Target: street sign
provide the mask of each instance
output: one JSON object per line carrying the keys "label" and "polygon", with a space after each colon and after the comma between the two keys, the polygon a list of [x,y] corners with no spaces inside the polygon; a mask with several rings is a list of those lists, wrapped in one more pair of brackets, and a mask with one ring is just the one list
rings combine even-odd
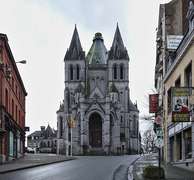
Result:
{"label": "street sign", "polygon": [[163,132],[161,127],[156,129],[156,134],[158,138],[161,137],[163,137]]}
{"label": "street sign", "polygon": [[155,145],[157,145],[155,146],[159,148],[163,147],[164,143],[162,138],[157,138],[156,141]]}
{"label": "street sign", "polygon": [[163,124],[162,123],[162,119],[163,120],[161,116],[159,115],[155,118],[154,122],[159,125]]}

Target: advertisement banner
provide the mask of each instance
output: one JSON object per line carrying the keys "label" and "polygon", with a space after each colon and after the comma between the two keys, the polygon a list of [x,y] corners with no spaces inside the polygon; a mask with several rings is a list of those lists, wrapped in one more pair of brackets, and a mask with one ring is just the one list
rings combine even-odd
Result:
{"label": "advertisement banner", "polygon": [[173,87],[172,90],[172,121],[175,122],[186,122],[190,121],[190,117],[189,102],[190,89],[185,87]]}
{"label": "advertisement banner", "polygon": [[157,94],[150,94],[149,97],[149,113],[157,113],[158,109],[158,107],[159,95]]}

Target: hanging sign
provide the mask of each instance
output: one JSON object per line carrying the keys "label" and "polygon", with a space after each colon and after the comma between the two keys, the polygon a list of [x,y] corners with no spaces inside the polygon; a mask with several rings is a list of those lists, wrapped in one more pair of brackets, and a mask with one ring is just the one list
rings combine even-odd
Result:
{"label": "hanging sign", "polygon": [[175,122],[189,122],[190,120],[189,100],[190,91],[189,88],[183,87],[173,87],[172,90],[172,121]]}
{"label": "hanging sign", "polygon": [[159,94],[150,94],[149,97],[149,113],[156,113],[158,110],[158,106]]}

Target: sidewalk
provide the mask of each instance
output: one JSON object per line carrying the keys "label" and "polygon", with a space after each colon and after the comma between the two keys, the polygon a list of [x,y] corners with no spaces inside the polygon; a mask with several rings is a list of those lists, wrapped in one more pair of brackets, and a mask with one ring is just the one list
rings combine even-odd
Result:
{"label": "sidewalk", "polygon": [[[148,155],[142,156],[138,161],[137,160],[133,167],[133,176],[135,180],[144,180],[143,175],[142,177],[144,167],[148,166],[146,165],[151,165],[158,166],[158,158],[157,154],[152,154]],[[180,168],[173,166],[169,164],[167,165],[162,165],[162,166],[165,170],[165,174],[166,180],[194,180],[194,172],[190,171]]]}
{"label": "sidewalk", "polygon": [[25,156],[16,160],[11,161],[4,164],[0,165],[0,174],[1,174],[18,170],[20,170],[35,167],[45,165],[54,163],[67,161],[76,159],[74,158],[76,157],[68,157],[60,155],[50,154],[26,154]]}

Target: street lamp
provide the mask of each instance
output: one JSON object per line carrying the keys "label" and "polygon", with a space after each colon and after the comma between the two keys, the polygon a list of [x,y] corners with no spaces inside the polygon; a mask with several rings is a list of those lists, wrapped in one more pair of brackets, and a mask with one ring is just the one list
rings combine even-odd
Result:
{"label": "street lamp", "polygon": [[[9,78],[7,79],[11,78],[11,67],[6,64],[5,65],[1,59],[0,61],[0,70],[4,71],[5,73],[6,78]],[[14,62],[16,63],[25,64],[28,62],[26,60],[23,60],[19,61]]]}
{"label": "street lamp", "polygon": [[26,64],[28,62],[26,60],[22,60],[20,61],[16,61],[16,63]]}

